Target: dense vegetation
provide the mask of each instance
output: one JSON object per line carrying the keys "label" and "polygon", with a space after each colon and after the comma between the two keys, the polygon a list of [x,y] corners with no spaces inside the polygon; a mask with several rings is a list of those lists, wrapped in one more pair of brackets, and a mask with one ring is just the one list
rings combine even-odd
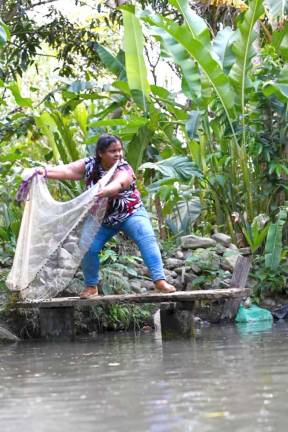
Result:
{"label": "dense vegetation", "polygon": [[[21,219],[21,209],[15,205],[14,199],[22,167],[66,163],[93,152],[93,146],[100,134],[106,131],[120,136],[124,143],[127,158],[138,173],[139,187],[148,206],[156,213],[160,235],[165,245],[177,244],[178,236],[192,232],[208,236],[214,231],[228,232],[239,246],[250,246],[254,259],[254,275],[262,287],[275,291],[285,291],[287,283],[286,205],[287,195],[287,158],[288,38],[287,16],[288,2],[284,0],[254,0],[247,2],[238,0],[192,1],[182,0],[125,2],[91,2],[91,12],[84,23],[72,22],[53,7],[54,1],[11,1],[2,2],[0,30],[0,111],[0,266],[9,268]],[[62,199],[79,194],[81,185],[63,183],[52,187],[54,195]],[[44,20],[38,22],[32,12],[37,4],[51,3]],[[82,3],[75,1],[81,14]]]}

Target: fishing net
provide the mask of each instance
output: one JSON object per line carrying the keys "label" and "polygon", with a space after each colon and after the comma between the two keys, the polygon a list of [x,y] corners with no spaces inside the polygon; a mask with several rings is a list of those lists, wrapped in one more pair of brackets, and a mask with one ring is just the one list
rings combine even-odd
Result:
{"label": "fishing net", "polygon": [[20,292],[21,297],[26,300],[45,299],[54,297],[66,287],[71,281],[100,226],[105,214],[107,203],[107,198],[100,198],[96,196],[97,192],[109,182],[113,175],[116,168],[115,164],[97,184],[70,201],[62,202],[54,200],[48,189],[46,181],[42,176],[34,174],[23,182],[27,185],[30,180],[29,195],[26,200],[12,268],[8,276],[6,283],[10,290]]}

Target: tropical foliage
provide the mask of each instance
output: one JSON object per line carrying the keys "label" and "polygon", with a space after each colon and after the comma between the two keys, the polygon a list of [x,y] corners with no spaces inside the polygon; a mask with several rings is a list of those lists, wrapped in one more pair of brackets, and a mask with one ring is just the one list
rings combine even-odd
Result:
{"label": "tropical foliage", "polygon": [[[95,142],[102,132],[118,134],[124,143],[127,159],[138,172],[139,187],[147,204],[157,217],[161,237],[176,239],[182,233],[196,232],[209,235],[215,228],[229,232],[239,244],[250,246],[254,254],[263,254],[263,267],[275,270],[283,258],[286,230],[284,214],[287,197],[287,155],[288,41],[287,2],[283,0],[219,1],[214,2],[178,0],[159,2],[140,1],[116,7],[119,3],[92,9],[84,25],[73,23],[56,10],[47,12],[45,24],[39,24],[29,15],[34,2],[15,2],[11,0],[1,7],[3,20],[0,24],[1,73],[0,88],[1,95],[0,118],[0,259],[3,264],[9,264],[19,229],[21,210],[14,203],[13,199],[22,167],[70,162],[93,152]],[[79,193],[82,185],[64,183],[54,186],[53,193],[63,199]],[[57,62],[51,68],[46,87],[38,85],[44,54]],[[160,75],[172,75],[175,85],[167,85]],[[232,10],[228,24],[225,8]],[[159,56],[156,63],[152,62],[154,54]],[[150,78],[153,65],[154,84]],[[22,14],[18,7],[22,3]]]}

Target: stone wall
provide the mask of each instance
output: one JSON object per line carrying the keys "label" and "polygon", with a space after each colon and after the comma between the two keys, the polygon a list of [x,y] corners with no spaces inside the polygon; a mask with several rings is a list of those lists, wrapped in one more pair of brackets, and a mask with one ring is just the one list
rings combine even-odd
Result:
{"label": "stone wall", "polygon": [[[216,233],[210,238],[188,235],[181,238],[181,245],[177,249],[167,253],[163,253],[163,258],[166,278],[168,282],[176,286],[177,290],[209,289],[224,288],[229,287],[231,278],[237,259],[239,255],[250,255],[250,249],[246,248],[238,249],[229,236],[221,233]],[[102,266],[102,276],[105,284],[112,283],[111,292],[117,292],[130,291],[138,293],[144,293],[154,289],[154,285],[149,276],[148,270],[140,258],[134,263],[129,265],[133,274],[128,274],[128,267],[126,271],[119,271],[119,283],[117,279],[109,281],[108,274],[111,266]],[[139,253],[132,245],[131,255]],[[80,289],[79,285],[74,281],[72,285],[76,286],[76,292]],[[81,272],[77,275],[81,279]]]}

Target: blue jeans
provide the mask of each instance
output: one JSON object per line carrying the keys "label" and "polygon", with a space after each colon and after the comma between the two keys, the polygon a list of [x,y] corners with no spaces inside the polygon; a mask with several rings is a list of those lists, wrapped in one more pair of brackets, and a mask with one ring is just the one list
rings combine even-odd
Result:
{"label": "blue jeans", "polygon": [[[108,241],[121,230],[134,240],[140,250],[143,259],[146,266],[147,266],[153,281],[165,279],[165,277],[162,260],[158,244],[148,215],[143,205],[135,213],[128,217],[122,222],[116,225],[102,225],[96,235],[88,251],[82,261],[82,267],[84,275],[85,285],[90,286],[96,285],[99,281],[99,254],[107,241]],[[85,231],[85,225],[83,229]]]}

